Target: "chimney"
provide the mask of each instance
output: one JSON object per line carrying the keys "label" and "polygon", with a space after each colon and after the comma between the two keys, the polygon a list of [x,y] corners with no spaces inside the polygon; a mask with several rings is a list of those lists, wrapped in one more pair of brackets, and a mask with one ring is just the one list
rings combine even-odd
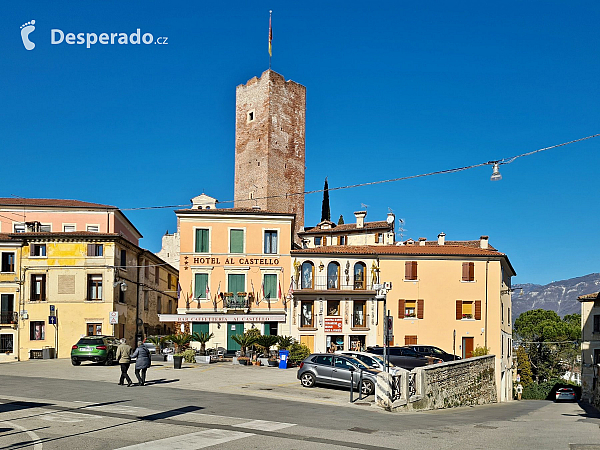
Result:
{"label": "chimney", "polygon": [[419,245],[421,246],[425,246],[426,244],[426,240],[428,240],[424,237],[420,237],[419,240]]}
{"label": "chimney", "polygon": [[440,246],[445,244],[445,233],[441,232],[442,233],[438,234],[438,245],[440,245]]}
{"label": "chimney", "polygon": [[367,214],[367,212],[365,211],[358,211],[354,213],[355,216],[357,221],[356,224],[357,224],[357,228],[360,229],[364,228],[364,219]]}
{"label": "chimney", "polygon": [[488,244],[489,236],[482,235],[481,237],[480,235],[480,248],[483,249],[488,249]]}

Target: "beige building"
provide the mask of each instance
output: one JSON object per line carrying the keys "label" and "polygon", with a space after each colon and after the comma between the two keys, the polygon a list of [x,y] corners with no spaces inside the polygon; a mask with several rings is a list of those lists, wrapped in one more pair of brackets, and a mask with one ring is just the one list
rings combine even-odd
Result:
{"label": "beige building", "polygon": [[600,391],[598,385],[598,381],[600,369],[600,293],[594,293],[578,297],[578,300],[581,304],[581,325],[582,329],[581,362],[581,375],[582,399],[594,404],[596,407],[600,406]]}
{"label": "beige building", "polygon": [[280,335],[290,333],[289,307],[287,296],[291,281],[290,254],[294,224],[294,214],[266,211],[256,208],[216,208],[216,200],[203,194],[192,200],[192,208],[176,211],[180,244],[180,276],[181,292],[176,314],[161,314],[160,322],[175,324],[179,330],[190,332],[209,332],[215,335],[208,345],[233,353],[241,348],[231,337],[250,328],[258,328],[262,334]]}
{"label": "beige building", "polygon": [[13,239],[7,234],[0,233],[0,362],[13,361],[18,359],[17,344],[18,340],[17,337],[19,320],[18,309],[19,296],[21,287],[19,282],[19,278],[21,261],[21,250],[23,243],[21,239]]}

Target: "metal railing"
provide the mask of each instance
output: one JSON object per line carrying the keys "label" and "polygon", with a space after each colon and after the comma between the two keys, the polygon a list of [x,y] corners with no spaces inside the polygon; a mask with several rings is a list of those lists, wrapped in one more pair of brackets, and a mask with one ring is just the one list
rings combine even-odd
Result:
{"label": "metal railing", "polygon": [[4,312],[0,313],[0,323],[3,324],[13,324],[18,322],[18,313],[16,312]]}
{"label": "metal railing", "polygon": [[248,308],[250,307],[250,303],[247,299],[246,297],[239,297],[234,295],[233,297],[226,297],[224,300],[224,307],[230,309],[243,309]]}
{"label": "metal railing", "polygon": [[339,276],[316,276],[309,279],[298,280],[296,289],[330,290],[366,290],[371,288],[370,286],[363,277],[357,278],[349,275],[347,276],[343,275]]}

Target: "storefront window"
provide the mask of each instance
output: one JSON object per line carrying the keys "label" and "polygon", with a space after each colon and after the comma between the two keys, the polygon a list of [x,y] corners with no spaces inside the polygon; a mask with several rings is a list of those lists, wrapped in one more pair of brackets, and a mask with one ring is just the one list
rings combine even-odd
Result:
{"label": "storefront window", "polygon": [[339,316],[340,314],[340,301],[338,300],[328,300],[327,303],[327,315],[330,316]]}
{"label": "storefront window", "polygon": [[353,327],[366,327],[366,301],[354,301],[353,312]]}
{"label": "storefront window", "polygon": [[344,345],[344,336],[342,335],[329,335],[331,336],[326,336],[326,347],[330,353],[337,351],[345,350]]}
{"label": "storefront window", "polygon": [[365,336],[350,336],[350,350],[353,351],[365,351],[366,346],[365,343]]}
{"label": "storefront window", "polygon": [[301,301],[301,316],[300,327],[314,327],[314,313],[313,315],[314,301]]}

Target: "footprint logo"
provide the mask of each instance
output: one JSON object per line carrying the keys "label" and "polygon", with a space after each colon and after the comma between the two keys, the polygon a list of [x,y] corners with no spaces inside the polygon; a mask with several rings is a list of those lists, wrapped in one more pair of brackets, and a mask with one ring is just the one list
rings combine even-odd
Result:
{"label": "footprint logo", "polygon": [[29,40],[29,34],[35,30],[35,20],[31,20],[31,21],[26,23],[21,26],[21,35],[23,44],[27,50],[32,50],[35,48],[35,44]]}

